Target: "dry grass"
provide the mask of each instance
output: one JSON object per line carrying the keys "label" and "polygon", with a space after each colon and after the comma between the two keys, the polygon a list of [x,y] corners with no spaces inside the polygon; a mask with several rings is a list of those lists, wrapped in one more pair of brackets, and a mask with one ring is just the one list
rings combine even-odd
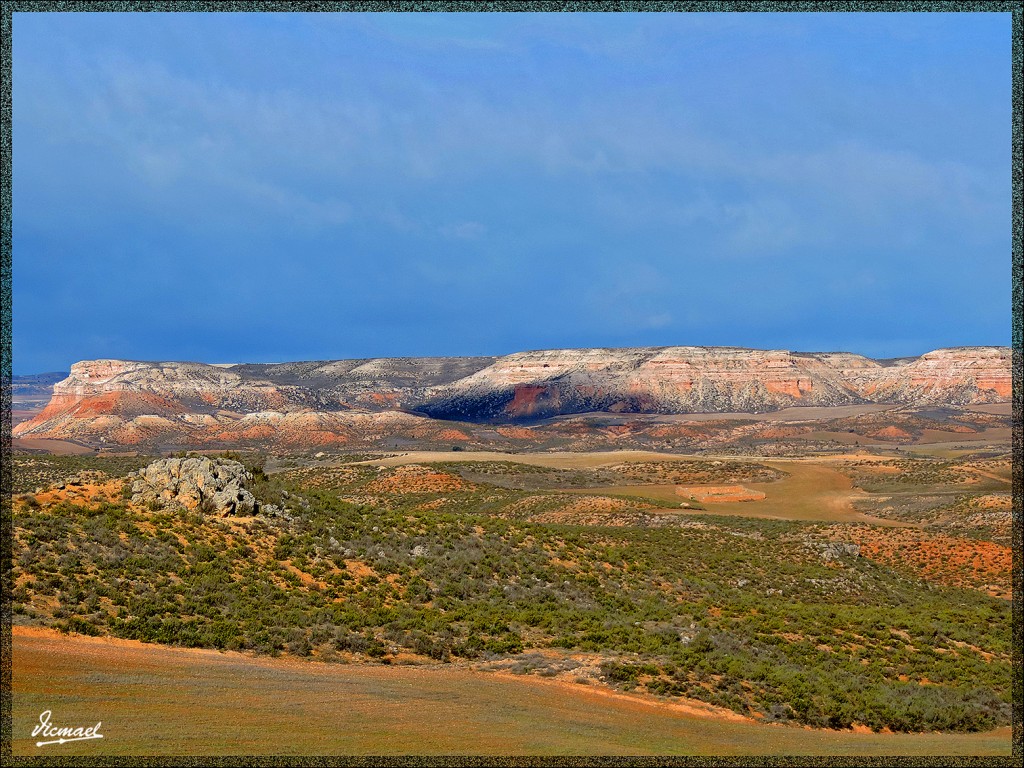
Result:
{"label": "dry grass", "polygon": [[[309,755],[464,754],[499,755],[615,754],[1009,755],[1010,728],[978,734],[888,734],[818,731],[795,727],[771,726],[719,714],[702,704],[670,704],[582,685],[441,666],[330,665],[250,658],[240,654],[166,648],[127,641],[69,636],[15,629],[13,661],[13,751],[15,755],[234,755],[305,754]],[[101,721],[104,739],[38,748],[29,734],[44,709],[52,710],[54,723],[85,726]]]}

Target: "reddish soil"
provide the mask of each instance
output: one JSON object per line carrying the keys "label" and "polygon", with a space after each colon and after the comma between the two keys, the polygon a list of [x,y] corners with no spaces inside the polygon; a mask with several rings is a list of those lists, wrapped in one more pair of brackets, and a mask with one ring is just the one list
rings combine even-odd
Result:
{"label": "reddish soil", "polygon": [[991,377],[993,378],[978,377],[976,381],[977,385],[980,389],[987,389],[992,391],[1000,398],[1012,398],[1012,378],[1008,377]]}
{"label": "reddish soil", "polygon": [[496,431],[504,437],[515,439],[531,439],[535,436],[533,431],[529,429],[520,427],[498,427]]}
{"label": "reddish soil", "polygon": [[908,440],[912,438],[912,435],[899,427],[889,426],[870,433],[868,436],[885,440]]}
{"label": "reddish soil", "polygon": [[788,379],[790,380],[764,381],[765,389],[769,392],[780,394],[785,394],[797,399],[801,398],[813,389],[813,385],[811,381],[807,379]]}
{"label": "reddish soil", "polygon": [[922,579],[947,586],[974,589],[999,598],[1010,599],[1012,591],[1011,579],[1012,551],[1010,547],[988,541],[962,538],[910,528],[880,530],[876,528],[859,526],[832,529],[832,538],[856,542],[861,548],[861,555],[897,569],[907,571]]}
{"label": "reddish soil", "polygon": [[505,408],[506,413],[513,417],[520,417],[533,415],[541,405],[549,405],[553,408],[557,409],[560,403],[560,398],[557,391],[545,385],[524,385],[515,386],[513,399]]}
{"label": "reddish soil", "polygon": [[183,413],[187,409],[180,403],[152,393],[140,392],[113,391],[92,395],[86,398],[80,398],[73,396],[54,396],[50,404],[37,416],[40,422],[68,412],[79,418],[110,414],[126,417],[145,414],[164,414]]}
{"label": "reddish soil", "polygon": [[364,490],[371,493],[402,494],[443,493],[472,489],[472,485],[458,476],[417,465],[407,465],[396,468],[393,472],[371,481]]}
{"label": "reddish soil", "polygon": [[376,575],[374,570],[364,562],[359,560],[350,559],[344,561],[347,572],[351,574],[354,578],[359,579],[365,578]]}
{"label": "reddish soil", "polygon": [[[39,493],[25,495],[34,497],[42,506],[47,507],[64,501],[91,509],[98,508],[101,503],[111,501],[120,501],[124,481],[119,479],[115,480],[107,480],[100,472],[96,472],[92,482],[70,483],[63,489],[50,487]],[[14,498],[19,503],[25,503],[17,497]]]}
{"label": "reddish soil", "polygon": [[993,494],[975,497],[969,501],[970,506],[985,510],[1010,511],[1012,506],[1012,497],[1007,495],[1001,495]]}

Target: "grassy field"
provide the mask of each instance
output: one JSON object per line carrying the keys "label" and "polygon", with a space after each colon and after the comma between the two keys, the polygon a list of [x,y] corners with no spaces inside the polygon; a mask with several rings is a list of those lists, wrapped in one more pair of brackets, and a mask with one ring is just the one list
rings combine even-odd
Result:
{"label": "grassy field", "polygon": [[[16,629],[13,656],[13,754],[18,755],[228,755],[232,754],[359,755],[426,754],[538,755],[1009,755],[1010,728],[975,734],[884,734],[812,730],[792,726],[768,725],[671,704],[531,678],[500,676],[446,666],[422,667],[334,665],[249,658],[240,654],[167,648],[122,641]],[[52,711],[54,725],[92,725],[102,720],[102,740],[36,747],[30,731],[46,708]]]}

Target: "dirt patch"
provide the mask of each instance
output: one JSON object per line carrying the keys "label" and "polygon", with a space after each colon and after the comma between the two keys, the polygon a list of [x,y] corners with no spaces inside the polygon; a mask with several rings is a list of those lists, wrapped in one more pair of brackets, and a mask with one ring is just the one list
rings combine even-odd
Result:
{"label": "dirt patch", "polygon": [[375,570],[362,561],[352,559],[348,559],[344,561],[346,567],[346,571],[352,575],[355,579],[361,579],[376,575]]}
{"label": "dirt patch", "polygon": [[1010,511],[1012,506],[1012,497],[1008,495],[999,494],[977,496],[970,501],[970,505],[982,509],[987,510]]}
{"label": "dirt patch", "polygon": [[68,441],[55,439],[17,437],[12,439],[12,447],[15,451],[19,449],[31,452],[43,452],[58,455],[85,455],[95,453],[95,449]]}
{"label": "dirt patch", "polygon": [[761,501],[766,498],[766,494],[760,491],[756,491],[737,485],[728,485],[724,486],[676,486],[676,492],[679,496],[694,499],[700,502],[717,503],[736,502]]}
{"label": "dirt patch", "polygon": [[446,429],[441,431],[437,435],[437,439],[442,440],[458,442],[468,442],[471,438],[462,431],[454,429]]}
{"label": "dirt patch", "polygon": [[901,428],[894,426],[890,426],[868,433],[868,436],[884,440],[909,440],[913,438],[911,434]]}
{"label": "dirt patch", "polygon": [[371,493],[400,494],[443,493],[470,490],[472,485],[458,476],[419,465],[403,465],[367,484],[365,490]]}
{"label": "dirt patch", "polygon": [[73,504],[90,509],[96,509],[106,502],[120,502],[124,481],[120,479],[110,479],[102,472],[96,471],[82,474],[79,479],[73,479],[48,487],[37,493],[15,497],[15,502],[23,504],[37,504],[47,507],[64,502]]}
{"label": "dirt patch", "polygon": [[623,517],[623,513],[634,513],[650,508],[649,505],[628,500],[602,496],[588,496],[580,497],[561,505],[555,509],[546,510],[530,516],[531,522],[585,525],[627,525],[636,523],[633,515]]}
{"label": "dirt patch", "polygon": [[499,435],[513,439],[528,440],[535,437],[534,432],[528,428],[512,426],[503,426],[496,429]]}
{"label": "dirt patch", "polygon": [[592,512],[613,513],[635,508],[639,505],[624,500],[601,496],[585,496],[562,507],[562,511],[573,513],[574,512],[587,513]]}

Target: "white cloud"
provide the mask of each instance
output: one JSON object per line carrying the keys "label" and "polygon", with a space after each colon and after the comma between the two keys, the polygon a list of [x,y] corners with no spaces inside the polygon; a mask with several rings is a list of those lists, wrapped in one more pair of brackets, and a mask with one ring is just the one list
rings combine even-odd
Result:
{"label": "white cloud", "polygon": [[[16,119],[36,121],[30,128],[47,133],[53,143],[101,146],[120,154],[127,167],[158,196],[182,183],[192,190],[208,184],[263,213],[275,210],[308,226],[334,226],[362,217],[408,232],[435,233],[454,240],[481,239],[488,230],[476,221],[452,222],[439,227],[410,212],[408,202],[395,202],[390,212],[351,204],[363,184],[418,191],[434,184],[489,187],[496,173],[513,173],[543,188],[551,177],[575,185],[614,221],[653,221],[682,227],[705,222],[720,231],[720,241],[734,253],[769,252],[846,237],[881,237],[899,226],[908,233],[934,217],[980,239],[1008,222],[1008,179],[994,184],[992,169],[887,147],[884,137],[862,132],[856,139],[797,136],[764,146],[758,115],[730,115],[728,109],[687,99],[687,85],[659,79],[564,100],[542,86],[517,92],[484,87],[485,79],[443,82],[428,70],[396,69],[378,79],[340,72],[330,98],[297,82],[288,88],[184,74],[156,61],[99,53],[75,58],[76,76],[63,85],[20,88]],[[412,19],[403,28],[360,21],[362,30],[404,46],[431,47],[449,38],[485,48],[500,39],[526,57],[525,40],[534,39],[617,58],[654,40],[667,51],[680,45],[637,16],[624,34],[600,35],[592,45],[580,28],[606,29],[598,18],[581,18],[581,27],[552,25],[525,18],[510,24],[516,33],[495,35],[488,24],[468,24],[446,36],[447,25]],[[731,35],[737,20],[729,14],[681,20],[673,29],[694,39]],[[767,26],[744,25],[745,35],[787,28],[788,20],[772,18]],[[681,181],[678,195],[647,183],[673,174]],[[648,189],[638,197],[616,190],[622,179]],[[324,18],[324,24],[345,27],[349,22]],[[36,71],[36,85],[46,82],[45,71]],[[773,119],[784,124],[791,116],[783,111]],[[838,87],[835,103],[846,104]]]}
{"label": "white cloud", "polygon": [[473,221],[466,221],[455,224],[446,225],[439,228],[439,233],[444,237],[448,239],[461,240],[477,240],[484,236],[487,232],[487,227],[479,222]]}

